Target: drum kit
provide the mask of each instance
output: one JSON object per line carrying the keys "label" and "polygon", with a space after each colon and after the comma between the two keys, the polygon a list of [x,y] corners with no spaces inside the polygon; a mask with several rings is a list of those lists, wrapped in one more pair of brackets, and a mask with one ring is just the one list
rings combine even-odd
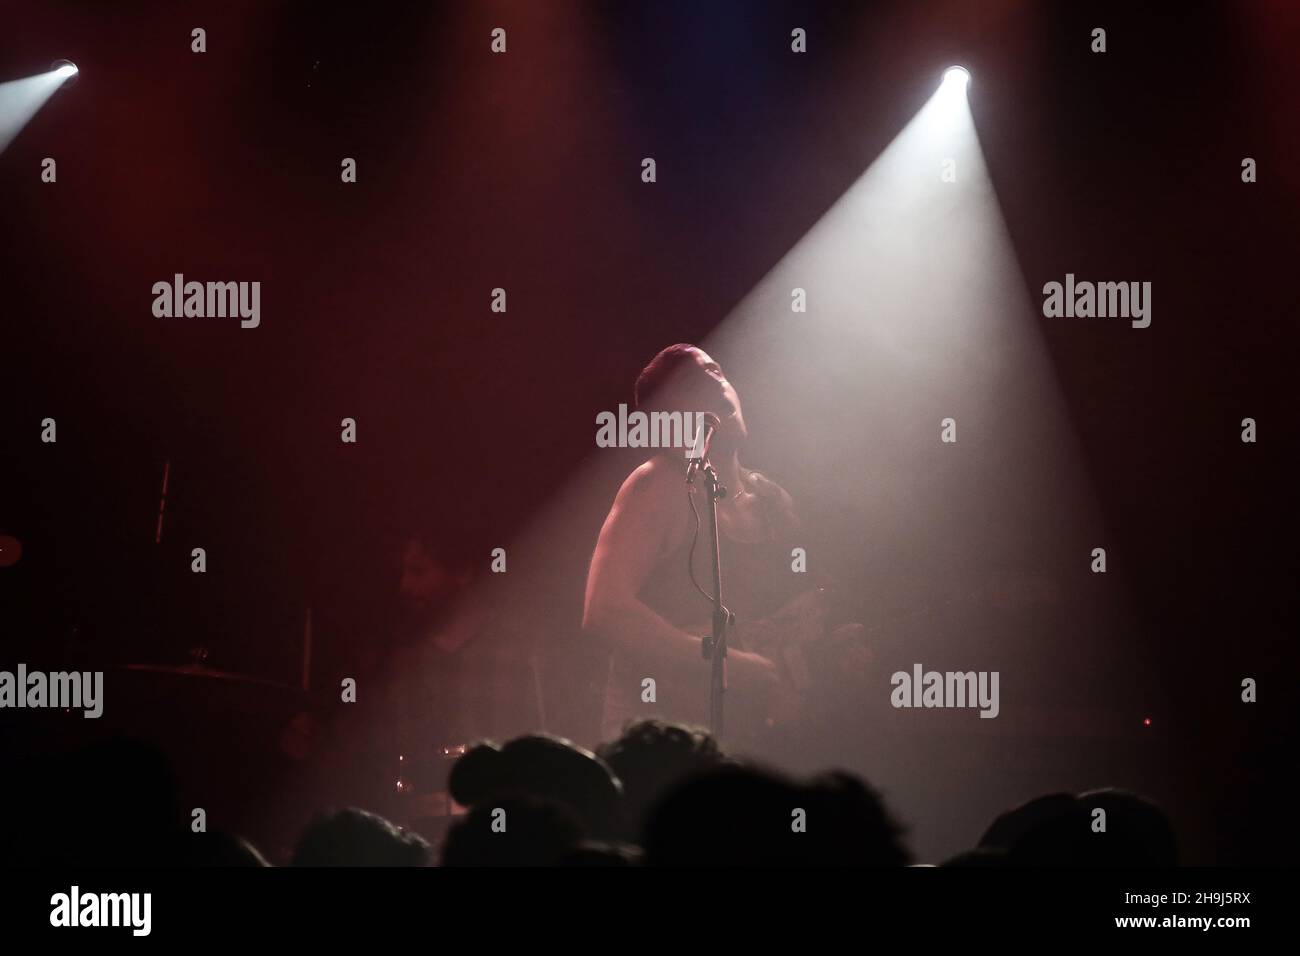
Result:
{"label": "drum kit", "polygon": [[[321,740],[320,723],[314,716],[309,692],[304,687],[210,666],[208,647],[191,648],[189,664],[131,663],[120,668],[147,684],[143,696],[184,702],[217,719],[224,734],[238,714],[252,719],[242,728],[260,741],[243,736],[241,747],[274,753],[274,758],[285,770],[281,777],[292,776],[294,767],[303,768],[333,743]],[[403,753],[385,757],[382,743],[375,742],[362,770],[374,780],[366,808],[380,812],[402,828],[418,831],[427,837],[440,838],[453,821],[468,811],[447,792],[446,781],[452,764],[465,753],[469,745],[460,742],[437,745],[419,754]],[[306,800],[318,799],[314,794],[304,793]]]}

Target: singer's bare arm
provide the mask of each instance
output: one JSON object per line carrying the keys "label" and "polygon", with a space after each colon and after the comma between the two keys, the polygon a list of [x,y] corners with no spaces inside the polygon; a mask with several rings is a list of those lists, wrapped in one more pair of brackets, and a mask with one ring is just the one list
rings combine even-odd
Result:
{"label": "singer's bare arm", "polygon": [[[679,630],[636,597],[656,564],[680,545],[691,530],[682,462],[659,456],[638,467],[624,482],[600,532],[587,581],[583,628],[587,634],[612,643],[632,660],[686,672],[702,670],[701,637]],[[773,663],[758,655],[733,649],[728,655],[729,670],[738,681],[765,684],[777,680]]]}

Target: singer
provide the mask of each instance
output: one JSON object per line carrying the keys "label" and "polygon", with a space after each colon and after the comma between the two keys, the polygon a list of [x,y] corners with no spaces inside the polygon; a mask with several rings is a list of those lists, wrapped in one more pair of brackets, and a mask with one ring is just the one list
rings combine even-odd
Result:
{"label": "singer", "polygon": [[[656,717],[703,725],[707,723],[709,666],[702,653],[702,637],[710,632],[711,602],[693,582],[708,586],[707,551],[703,533],[692,550],[697,527],[695,517],[706,505],[701,483],[686,484],[688,463],[679,450],[658,450],[624,480],[600,532],[589,569],[584,604],[584,634],[601,642],[610,652],[602,720],[605,739],[613,739],[628,720]],[[752,739],[744,730],[761,728],[781,706],[782,683],[777,666],[767,657],[746,648],[746,629],[777,609],[798,589],[789,559],[800,529],[790,496],[773,481],[742,465],[741,456],[748,435],[739,397],[715,360],[698,347],[681,343],[660,351],[638,376],[633,399],[638,411],[705,410],[719,420],[706,452],[728,493],[718,504],[719,534],[725,569],[725,603],[738,616],[727,658],[729,727],[738,730],[735,739]]]}

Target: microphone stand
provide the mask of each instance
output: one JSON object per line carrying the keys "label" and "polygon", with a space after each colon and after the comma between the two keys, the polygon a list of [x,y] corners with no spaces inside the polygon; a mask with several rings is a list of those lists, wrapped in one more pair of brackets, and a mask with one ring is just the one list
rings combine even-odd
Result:
{"label": "microphone stand", "polygon": [[710,661],[711,669],[709,698],[710,730],[716,742],[721,743],[724,727],[724,697],[726,690],[726,672],[725,661],[727,653],[726,626],[734,621],[734,615],[723,605],[720,545],[717,515],[717,501],[727,496],[727,489],[720,482],[716,471],[708,459],[704,458],[697,469],[705,478],[709,538],[712,544],[712,560],[714,607],[712,617],[712,634],[704,639],[702,647],[704,658]]}

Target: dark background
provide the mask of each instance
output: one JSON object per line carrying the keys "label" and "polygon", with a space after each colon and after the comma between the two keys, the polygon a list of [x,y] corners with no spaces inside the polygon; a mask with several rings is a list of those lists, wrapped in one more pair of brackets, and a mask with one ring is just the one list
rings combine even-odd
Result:
{"label": "dark background", "polygon": [[[703,338],[857,178],[927,98],[940,68],[959,61],[973,72],[972,114],[1032,302],[1048,279],[1139,276],[1155,283],[1155,324],[1143,332],[1044,321],[1041,329],[1107,530],[1111,585],[1124,588],[1132,616],[1078,703],[1139,735],[1149,701],[1160,703],[1151,743],[1112,738],[1099,749],[1141,746],[1167,766],[1158,785],[1202,861],[1271,860],[1282,819],[1276,774],[1290,751],[1296,606],[1295,413],[1298,15],[1290,4],[989,3],[411,4],[45,2],[4,4],[0,81],[28,76],[67,56],[82,68],[78,84],[55,94],[0,157],[0,531],[24,541],[23,561],[0,571],[0,664],[53,660],[86,646],[103,662],[183,662],[190,646],[210,645],[215,666],[294,683],[304,608],[314,608],[324,684],[331,654],[368,637],[393,586],[400,536],[418,527],[481,557],[519,537],[591,455],[594,412],[628,401],[636,371],[664,344]],[[568,517],[574,544],[512,551],[509,581],[532,581],[537,630],[559,662],[573,655],[586,559],[615,485],[605,483]],[[154,318],[150,286],[179,272],[193,279],[262,280],[262,325]],[[978,555],[909,560],[904,538],[871,541],[875,560],[845,563],[850,582],[879,569],[900,613],[941,579],[979,577]],[[763,464],[800,499],[802,465],[773,442]],[[172,465],[164,543],[152,542],[164,460]],[[856,529],[809,508],[842,552],[854,552]],[[507,26],[510,53],[492,57],[487,34]],[[1260,704],[1240,705],[1241,677],[1259,680]],[[808,29],[810,54],[789,53],[791,27]],[[208,574],[189,574],[189,550],[207,548]],[[359,444],[339,443],[342,417],[358,419]],[[1107,28],[1109,53],[1089,53],[1091,27]],[[358,159],[358,184],[338,182],[342,157]],[[661,181],[641,184],[639,162],[655,155]],[[58,185],[39,182],[42,157],[58,159]],[[490,289],[508,289],[509,313],[489,312]],[[564,666],[550,676],[563,730]],[[1244,416],[1260,422],[1257,445],[1238,441]],[[39,442],[41,418],[58,420],[58,444]],[[1240,182],[1242,157],[1259,161],[1259,183]],[[207,29],[208,53],[189,52],[194,26]],[[1097,582],[1080,579],[1065,592],[1084,602]],[[1050,738],[1035,745],[1058,754],[1076,744]],[[771,387],[736,377],[742,396]]]}

